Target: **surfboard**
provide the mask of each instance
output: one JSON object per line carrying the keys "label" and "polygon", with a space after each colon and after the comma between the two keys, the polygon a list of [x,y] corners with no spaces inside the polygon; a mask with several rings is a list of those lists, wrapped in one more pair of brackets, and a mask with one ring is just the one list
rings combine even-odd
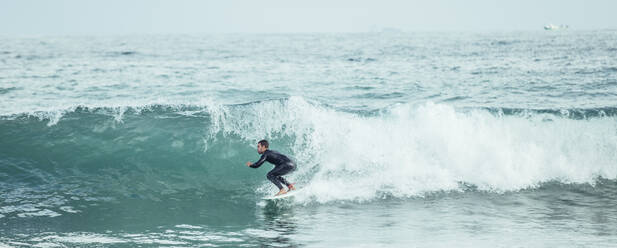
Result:
{"label": "surfboard", "polygon": [[268,196],[263,198],[263,200],[275,200],[288,198],[293,196],[298,193],[299,190],[295,190],[288,192],[288,193],[276,196]]}

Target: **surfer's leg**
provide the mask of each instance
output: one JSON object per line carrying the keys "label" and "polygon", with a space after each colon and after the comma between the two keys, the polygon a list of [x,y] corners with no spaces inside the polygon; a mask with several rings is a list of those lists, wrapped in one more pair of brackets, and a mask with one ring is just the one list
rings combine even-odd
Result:
{"label": "surfer's leg", "polygon": [[289,187],[291,184],[281,176],[278,176],[277,179],[278,181],[285,185]]}
{"label": "surfer's leg", "polygon": [[280,191],[281,189],[282,191],[283,187],[281,184],[281,182],[279,182],[278,177],[280,177],[278,173],[277,174],[279,167],[276,167],[267,173],[267,179],[271,181],[272,183],[276,185],[277,189],[278,187]]}
{"label": "surfer's leg", "polygon": [[274,195],[276,196],[287,193],[288,192],[284,189],[279,180],[280,176],[279,172],[280,172],[281,168],[282,170],[281,166],[277,166],[269,172],[268,171],[267,178],[279,188],[279,192],[276,194]]}
{"label": "surfer's leg", "polygon": [[[286,174],[294,170],[295,166],[292,164],[285,164],[274,167],[267,175],[267,178],[279,188],[279,191],[283,189],[282,183],[289,187],[290,183],[288,182],[283,178],[281,176]],[[293,184],[292,186],[289,188],[293,188]]]}
{"label": "surfer's leg", "polygon": [[296,168],[294,163],[288,163],[283,165],[284,167],[284,168],[280,170],[279,175],[281,175],[276,178],[290,189],[288,190],[293,190],[296,188],[284,178],[281,176],[287,174],[295,170],[295,168]]}

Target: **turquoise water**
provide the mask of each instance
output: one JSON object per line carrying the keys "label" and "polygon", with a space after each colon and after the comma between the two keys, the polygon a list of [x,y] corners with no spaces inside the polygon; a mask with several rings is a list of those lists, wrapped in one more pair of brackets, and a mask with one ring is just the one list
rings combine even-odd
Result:
{"label": "turquoise water", "polygon": [[[84,37],[0,37],[0,247],[139,247],[256,247],[612,247],[617,241],[617,88],[617,31],[569,31],[561,32],[453,33],[269,34]],[[265,178],[269,165],[250,170],[243,163],[257,160],[256,141],[270,139],[271,147],[294,158],[300,166],[289,178],[303,190],[289,201],[265,202],[261,198],[277,191]]]}

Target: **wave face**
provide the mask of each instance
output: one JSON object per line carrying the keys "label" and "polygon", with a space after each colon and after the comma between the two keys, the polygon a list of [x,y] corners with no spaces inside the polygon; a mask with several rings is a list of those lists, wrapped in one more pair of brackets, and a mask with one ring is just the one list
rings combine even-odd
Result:
{"label": "wave face", "polygon": [[243,163],[258,159],[254,143],[263,138],[271,140],[271,148],[290,155],[299,163],[299,169],[289,177],[305,190],[297,197],[303,202],[370,201],[387,197],[406,198],[446,191],[463,191],[471,189],[498,193],[538,187],[549,182],[584,184],[593,184],[600,178],[617,180],[617,118],[611,115],[597,115],[587,118],[574,117],[563,111],[501,111],[481,109],[458,109],[444,103],[398,104],[373,113],[346,112],[308,101],[300,97],[235,105],[182,106],[158,105],[137,107],[101,108],[76,107],[58,114],[40,113],[14,115],[0,119],[0,161],[3,165],[0,174],[4,195],[19,200],[62,189],[54,204],[59,206],[76,199],[106,200],[143,199],[162,201],[190,192],[203,196],[232,193],[242,199],[252,199],[272,192],[274,188],[265,178],[267,165],[257,170],[247,168]]}

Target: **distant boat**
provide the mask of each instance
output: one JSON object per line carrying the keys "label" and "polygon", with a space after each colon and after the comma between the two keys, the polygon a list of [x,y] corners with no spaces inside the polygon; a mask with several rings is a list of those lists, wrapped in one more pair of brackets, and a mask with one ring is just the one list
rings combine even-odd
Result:
{"label": "distant boat", "polygon": [[543,27],[545,28],[543,29],[548,30],[557,30],[566,29],[570,26],[566,25],[557,25],[549,24]]}

